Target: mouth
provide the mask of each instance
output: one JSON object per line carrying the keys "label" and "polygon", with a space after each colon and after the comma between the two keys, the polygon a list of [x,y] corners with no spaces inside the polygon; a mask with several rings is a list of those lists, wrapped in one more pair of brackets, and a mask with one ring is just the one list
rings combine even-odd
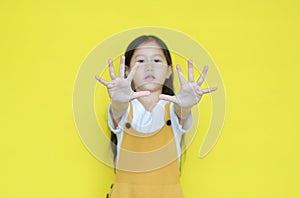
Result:
{"label": "mouth", "polygon": [[145,80],[151,81],[156,79],[155,78],[153,75],[148,75],[145,77]]}

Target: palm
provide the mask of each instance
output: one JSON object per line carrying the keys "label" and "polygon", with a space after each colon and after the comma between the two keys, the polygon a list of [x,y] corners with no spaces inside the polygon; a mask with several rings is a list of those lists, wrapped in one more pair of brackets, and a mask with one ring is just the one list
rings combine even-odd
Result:
{"label": "palm", "polygon": [[138,66],[137,64],[133,67],[127,78],[124,77],[125,65],[125,58],[123,55],[121,58],[119,75],[120,76],[116,77],[113,67],[112,61],[110,58],[109,62],[109,66],[110,76],[112,80],[113,81],[109,82],[103,79],[96,75],[96,79],[102,84],[107,87],[108,92],[110,97],[112,101],[123,102],[128,102],[136,98],[147,95],[150,93],[148,91],[134,92],[131,87],[131,82],[135,74],[136,70]]}
{"label": "palm", "polygon": [[186,81],[181,69],[179,65],[177,65],[178,79],[179,77],[180,85],[180,90],[175,96],[171,96],[163,94],[160,95],[160,98],[174,103],[178,105],[183,108],[191,107],[199,103],[201,99],[203,94],[209,93],[214,91],[217,89],[216,87],[204,89],[201,89],[201,86],[205,78],[208,68],[209,67],[205,66],[203,71],[196,83],[194,80],[194,75],[192,63],[191,61],[188,61],[188,81]]}
{"label": "palm", "polygon": [[130,82],[128,79],[126,79],[118,77],[110,82],[107,87],[109,95],[111,99],[111,100],[121,102],[128,102],[130,101],[130,97],[133,93],[133,90],[131,89]]}

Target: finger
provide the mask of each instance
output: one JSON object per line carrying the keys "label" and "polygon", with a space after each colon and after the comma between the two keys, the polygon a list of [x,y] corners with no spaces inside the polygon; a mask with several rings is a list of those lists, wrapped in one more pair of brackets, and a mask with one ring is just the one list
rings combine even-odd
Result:
{"label": "finger", "polygon": [[210,93],[217,90],[217,87],[215,87],[211,88],[203,89],[201,90],[203,94],[204,94]]}
{"label": "finger", "polygon": [[194,82],[194,78],[193,65],[192,60],[188,60],[188,81],[190,82]]}
{"label": "finger", "polygon": [[124,77],[125,65],[125,56],[121,56],[120,60],[120,64],[119,77],[123,78]]}
{"label": "finger", "polygon": [[200,87],[201,86],[204,80],[208,70],[208,68],[209,67],[205,66],[201,74],[201,75],[197,81],[197,83]]}
{"label": "finger", "polygon": [[172,96],[164,94],[160,94],[159,96],[159,100],[160,99],[172,102],[176,104],[178,103],[178,102],[175,96]]}
{"label": "finger", "polygon": [[141,91],[137,92],[133,92],[133,93],[130,98],[130,100],[132,100],[143,96],[147,96],[150,95],[150,91]]}
{"label": "finger", "polygon": [[139,62],[136,62],[134,66],[132,68],[127,78],[128,80],[132,81],[133,78],[135,74],[137,69],[138,69]]}
{"label": "finger", "polygon": [[105,80],[98,76],[95,76],[95,77],[99,82],[105,86],[108,86],[109,82]]}
{"label": "finger", "polygon": [[184,77],[184,75],[179,64],[177,64],[176,67],[178,75],[179,81],[180,81],[180,85],[182,85],[186,83],[186,81]]}
{"label": "finger", "polygon": [[116,76],[114,70],[113,63],[112,59],[109,59],[108,61],[109,67],[109,71],[111,79],[114,80],[116,79]]}

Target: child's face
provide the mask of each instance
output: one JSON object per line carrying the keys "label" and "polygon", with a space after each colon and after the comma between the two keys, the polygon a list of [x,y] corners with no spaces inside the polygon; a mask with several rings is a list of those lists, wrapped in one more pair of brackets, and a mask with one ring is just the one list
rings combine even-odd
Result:
{"label": "child's face", "polygon": [[172,67],[167,65],[167,62],[164,54],[160,46],[154,41],[150,41],[141,44],[135,51],[132,57],[130,64],[130,68],[132,68],[136,62],[139,62],[139,66],[133,79],[135,85],[136,91],[148,90],[149,91],[161,91],[165,80],[171,76],[172,72]]}

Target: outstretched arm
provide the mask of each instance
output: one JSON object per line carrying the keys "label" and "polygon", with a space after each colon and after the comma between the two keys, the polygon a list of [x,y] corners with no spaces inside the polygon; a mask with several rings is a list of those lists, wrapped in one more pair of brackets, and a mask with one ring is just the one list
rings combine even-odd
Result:
{"label": "outstretched arm", "polygon": [[128,107],[130,101],[136,98],[143,96],[149,95],[150,93],[151,92],[147,91],[134,92],[131,87],[131,82],[136,72],[137,66],[138,68],[138,63],[136,63],[134,67],[131,70],[131,71],[126,79],[124,76],[125,66],[125,56],[122,56],[120,62],[120,66],[119,75],[117,78],[114,71],[113,64],[111,59],[110,58],[108,62],[109,64],[109,71],[112,82],[109,82],[98,76],[94,77],[107,88],[111,102],[111,107],[110,111],[116,128],[123,115],[126,111]]}
{"label": "outstretched arm", "polygon": [[188,81],[186,81],[183,73],[179,64],[176,67],[178,73],[178,77],[180,82],[180,90],[175,96],[171,96],[163,94],[160,95],[159,98],[165,100],[172,102],[176,105],[174,105],[175,112],[178,118],[181,125],[183,125],[191,112],[191,108],[195,105],[199,103],[201,99],[203,94],[211,93],[212,92],[218,89],[216,87],[204,89],[201,89],[201,86],[204,80],[208,70],[208,66],[205,66],[203,71],[201,75],[197,81],[195,83],[194,78],[193,65],[191,60],[189,60],[188,63]]}

